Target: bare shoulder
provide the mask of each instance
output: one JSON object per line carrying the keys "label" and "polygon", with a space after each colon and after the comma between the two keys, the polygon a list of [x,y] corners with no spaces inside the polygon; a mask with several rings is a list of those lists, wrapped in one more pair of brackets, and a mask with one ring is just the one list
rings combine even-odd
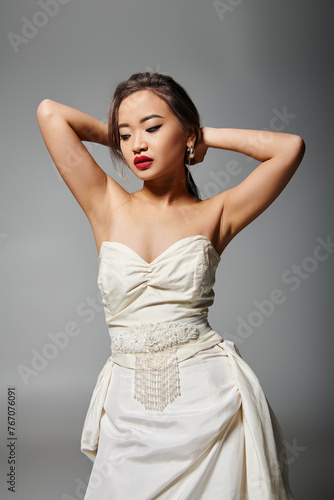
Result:
{"label": "bare shoulder", "polygon": [[117,208],[119,205],[129,201],[131,196],[129,192],[125,189],[116,181],[109,175],[107,173],[107,179],[106,194],[109,201],[109,208],[113,210]]}
{"label": "bare shoulder", "polygon": [[228,190],[201,201],[197,205],[201,215],[201,219],[210,237],[209,237],[215,246],[219,254],[221,254],[232,238],[230,225],[226,213],[226,202],[228,194]]}
{"label": "bare shoulder", "polygon": [[106,186],[104,192],[103,197],[95,200],[95,209],[88,218],[92,228],[97,246],[99,248],[102,241],[106,239],[110,229],[112,218],[119,208],[130,201],[130,193],[125,189],[107,173],[106,175]]}

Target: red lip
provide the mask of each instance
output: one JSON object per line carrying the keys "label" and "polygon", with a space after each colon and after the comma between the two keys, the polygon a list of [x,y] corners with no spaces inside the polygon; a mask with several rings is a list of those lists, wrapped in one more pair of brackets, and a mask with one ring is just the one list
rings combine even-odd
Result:
{"label": "red lip", "polygon": [[153,161],[153,159],[149,157],[145,156],[139,156],[134,159],[134,164],[136,165],[141,162],[148,162]]}

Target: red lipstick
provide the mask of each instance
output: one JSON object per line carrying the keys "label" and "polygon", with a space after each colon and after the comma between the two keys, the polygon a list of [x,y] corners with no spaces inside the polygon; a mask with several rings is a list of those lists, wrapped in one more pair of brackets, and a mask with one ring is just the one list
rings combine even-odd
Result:
{"label": "red lipstick", "polygon": [[134,164],[135,164],[137,168],[145,168],[149,166],[153,161],[153,159],[149,157],[145,156],[139,156],[134,159]]}

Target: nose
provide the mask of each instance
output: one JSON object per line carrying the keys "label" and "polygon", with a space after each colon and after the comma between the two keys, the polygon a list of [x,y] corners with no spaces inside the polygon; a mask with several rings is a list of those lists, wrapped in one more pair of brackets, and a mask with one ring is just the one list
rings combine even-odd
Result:
{"label": "nose", "polygon": [[141,132],[138,132],[138,133],[134,135],[134,138],[132,147],[132,151],[135,153],[142,151],[147,149],[147,144]]}

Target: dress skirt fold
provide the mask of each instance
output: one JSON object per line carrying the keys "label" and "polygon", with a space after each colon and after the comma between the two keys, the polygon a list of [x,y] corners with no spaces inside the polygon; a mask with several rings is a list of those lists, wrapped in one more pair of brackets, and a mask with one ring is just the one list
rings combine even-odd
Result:
{"label": "dress skirt fold", "polygon": [[[256,376],[239,355],[231,341],[224,341],[179,363],[181,386],[181,395],[162,412],[148,411],[132,396],[134,388],[134,370],[112,363],[109,359],[99,377],[96,391],[91,403],[94,408],[98,432],[93,432],[88,428],[94,423],[88,411],[82,442],[88,441],[98,434],[97,454],[91,453],[94,464],[86,494],[85,500],[120,500],[134,498],[138,500],[201,500],[280,500],[293,498],[280,476],[284,470],[284,448],[280,448],[282,437],[277,421],[271,415],[271,411]],[[99,412],[96,405],[98,400],[101,406]]]}

